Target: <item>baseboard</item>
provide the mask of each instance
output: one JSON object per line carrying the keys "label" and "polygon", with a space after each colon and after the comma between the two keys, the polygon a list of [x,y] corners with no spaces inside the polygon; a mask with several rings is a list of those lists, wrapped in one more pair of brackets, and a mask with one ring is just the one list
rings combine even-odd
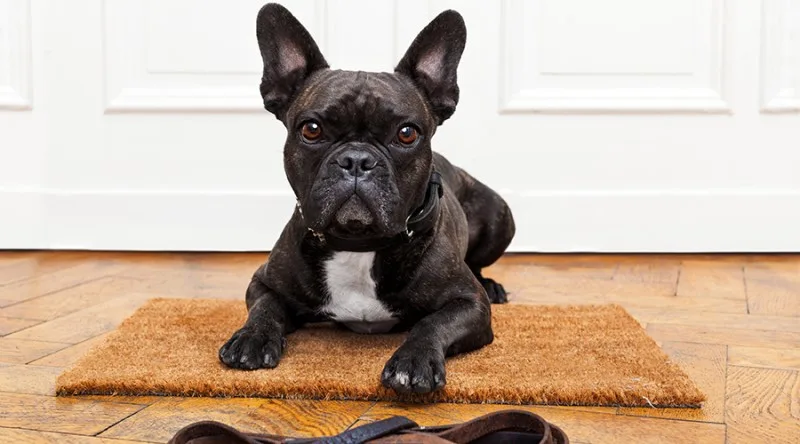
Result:
{"label": "baseboard", "polygon": [[[291,194],[278,192],[236,192],[86,191],[6,192],[0,191],[0,208],[6,208],[6,202],[26,202],[39,201],[42,209],[38,216],[17,211],[10,221],[0,219],[0,248],[15,249],[116,250],[149,251],[262,251],[271,249],[293,209],[295,201]],[[15,231],[32,224],[40,220],[37,236],[32,234],[33,228],[27,228],[25,236],[20,237]]]}
{"label": "baseboard", "polygon": [[736,252],[800,252],[800,190],[745,191],[737,190],[714,190],[705,192],[678,191],[608,192],[544,192],[504,193],[518,222],[518,236],[509,251],[560,252],[598,252],[621,253],[654,252],[675,253]]}
{"label": "baseboard", "polygon": [[0,190],[0,249],[15,249],[48,248],[45,237],[47,229],[44,203],[42,194],[38,192],[22,190],[12,191],[6,191]]}
{"label": "baseboard", "polygon": [[[501,191],[512,207],[517,225],[517,234],[508,252],[653,252],[676,253],[712,252],[798,252],[800,246],[800,190],[767,190],[763,191],[718,190],[702,192],[672,191],[633,192],[618,191],[530,192]],[[132,250],[137,251],[269,251],[294,208],[294,197],[287,192],[74,191],[0,190],[0,249]]]}

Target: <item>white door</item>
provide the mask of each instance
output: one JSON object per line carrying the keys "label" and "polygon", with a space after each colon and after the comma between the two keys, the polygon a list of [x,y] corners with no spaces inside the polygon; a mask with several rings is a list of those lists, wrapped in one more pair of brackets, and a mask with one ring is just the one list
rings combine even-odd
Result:
{"label": "white door", "polygon": [[[800,251],[800,8],[799,0],[541,0],[467,1],[421,0],[371,1],[295,0],[282,2],[307,26],[333,67],[389,71],[427,20],[448,7],[461,11],[468,26],[468,39],[459,74],[462,96],[456,113],[433,139],[435,148],[508,198],[519,228],[511,251]],[[258,92],[261,63],[255,38],[255,16],[263,1],[151,0],[0,0],[0,248],[59,248],[185,250],[268,250],[295,205],[282,169],[283,126],[263,109]]]}

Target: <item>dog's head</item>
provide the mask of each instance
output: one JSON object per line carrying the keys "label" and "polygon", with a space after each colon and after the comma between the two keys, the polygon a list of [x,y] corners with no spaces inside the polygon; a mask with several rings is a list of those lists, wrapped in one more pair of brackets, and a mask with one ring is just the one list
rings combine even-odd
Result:
{"label": "dog's head", "polygon": [[423,202],[432,169],[431,139],[437,128],[454,113],[458,101],[457,68],[465,45],[466,31],[462,17],[455,11],[443,11],[420,32],[392,73],[349,71],[331,69],[310,34],[288,10],[277,4],[266,4],[257,15],[257,36],[264,66],[260,89],[265,108],[276,116],[287,129],[284,153],[285,170],[307,225],[313,230],[346,238],[377,238],[401,232],[410,213]]}

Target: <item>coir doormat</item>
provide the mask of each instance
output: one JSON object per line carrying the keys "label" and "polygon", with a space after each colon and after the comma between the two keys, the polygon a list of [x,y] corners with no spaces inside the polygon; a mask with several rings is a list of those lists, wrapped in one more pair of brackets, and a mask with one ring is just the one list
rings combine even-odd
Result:
{"label": "coir doormat", "polygon": [[310,326],[288,336],[288,348],[277,368],[252,371],[228,369],[218,359],[218,349],[247,319],[244,301],[181,299],[155,299],[148,302],[56,380],[58,395],[152,395],[253,397],[430,402],[620,406],[699,407],[705,398],[683,371],[669,359],[626,310],[616,305],[559,307],[510,304],[492,306],[495,341],[484,349],[447,359],[447,386],[434,394],[400,396],[380,385],[380,375],[385,363],[406,335],[361,335],[328,325]]}

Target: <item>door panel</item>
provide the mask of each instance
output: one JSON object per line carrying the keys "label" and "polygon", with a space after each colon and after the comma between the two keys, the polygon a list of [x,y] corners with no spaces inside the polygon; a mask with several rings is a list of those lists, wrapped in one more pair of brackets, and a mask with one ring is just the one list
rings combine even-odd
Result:
{"label": "door panel", "polygon": [[32,50],[34,41],[31,29],[31,3],[25,0],[0,0],[0,247],[25,248],[43,241],[45,233],[43,201],[39,191],[42,187],[47,140],[45,115],[36,108],[42,102],[42,97],[33,96],[33,84],[41,78],[34,78],[33,64],[35,55]]}
{"label": "door panel", "polygon": [[[461,97],[457,112],[434,137],[434,148],[501,193],[510,201],[519,229],[511,251],[795,251],[800,249],[800,149],[800,3],[787,0],[682,0],[643,2],[632,0],[373,1],[295,0],[282,2],[305,24],[334,68],[390,71],[420,29],[441,10],[454,7],[464,15],[469,34],[459,73]],[[0,0],[0,248],[66,248],[172,250],[269,250],[295,205],[282,168],[283,126],[264,110],[258,91],[261,63],[255,38],[255,16],[263,1],[116,0]]]}

